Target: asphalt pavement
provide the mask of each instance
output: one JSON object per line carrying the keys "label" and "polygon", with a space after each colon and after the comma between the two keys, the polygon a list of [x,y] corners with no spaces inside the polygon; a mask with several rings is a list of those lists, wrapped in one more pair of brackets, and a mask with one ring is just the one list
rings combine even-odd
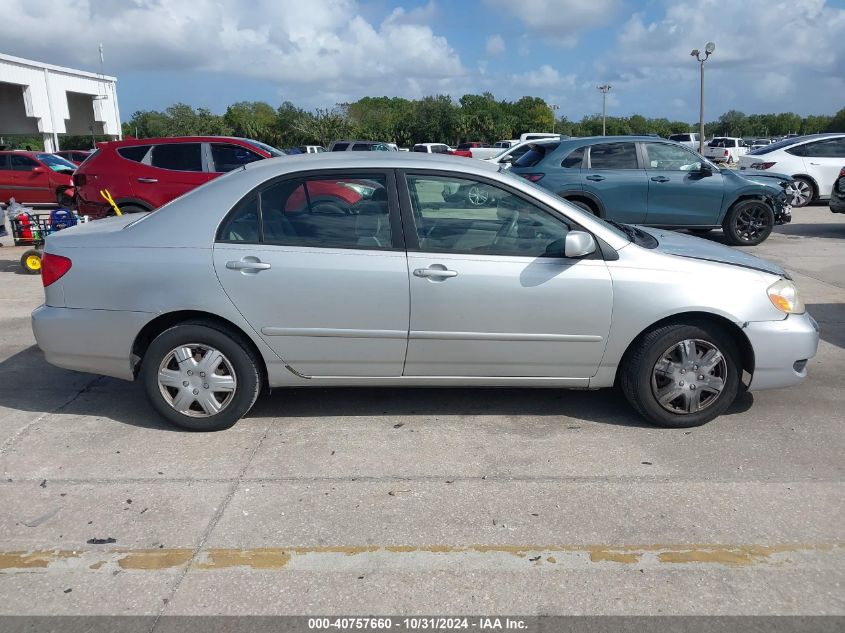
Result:
{"label": "asphalt pavement", "polygon": [[804,386],[743,396],[726,416],[691,431],[657,429],[640,420],[617,393],[510,389],[294,389],[262,397],[252,413],[231,430],[214,434],[190,434],[167,427],[146,402],[140,385],[50,367],[34,344],[28,314],[43,300],[40,278],[22,274],[17,261],[22,252],[3,237],[0,265],[0,615],[441,614],[845,615],[845,522],[843,476],[845,448],[845,218],[818,206],[793,211],[793,221],[750,252],[781,263],[792,273],[821,329],[822,340]]}

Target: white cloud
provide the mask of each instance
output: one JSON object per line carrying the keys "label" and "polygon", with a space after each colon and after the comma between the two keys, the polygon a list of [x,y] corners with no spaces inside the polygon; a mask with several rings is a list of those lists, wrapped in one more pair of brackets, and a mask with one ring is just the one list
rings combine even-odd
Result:
{"label": "white cloud", "polygon": [[489,6],[509,13],[515,16],[531,30],[544,38],[564,46],[572,47],[577,44],[579,34],[586,29],[604,25],[613,20],[621,0],[485,0]]}
{"label": "white cloud", "polygon": [[96,44],[103,41],[106,54],[106,71],[118,73],[128,70],[170,70],[230,73],[277,83],[289,92],[303,90],[310,96],[343,94],[345,99],[376,92],[414,96],[439,90],[467,74],[459,56],[445,38],[437,35],[424,22],[437,10],[433,1],[411,12],[398,7],[380,24],[373,24],[362,18],[355,0],[317,0],[281,2],[274,0],[256,0],[248,4],[229,0],[194,0],[190,3],[165,0],[135,0],[130,4],[116,0],[67,0],[57,3],[46,0],[4,0],[3,48],[5,52],[66,65],[98,68]]}
{"label": "white cloud", "polygon": [[493,34],[486,39],[485,49],[488,56],[497,56],[503,54],[506,49],[505,39],[499,34]]}
{"label": "white cloud", "polygon": [[524,73],[511,75],[511,80],[515,86],[536,89],[563,89],[575,86],[575,75],[561,75],[559,71],[549,65],[545,64],[538,68]]}
{"label": "white cloud", "polygon": [[693,11],[687,3],[668,2],[660,19],[648,20],[641,14],[634,14],[622,28],[615,48],[601,64],[615,70],[617,82],[624,81],[630,91],[654,89],[659,93],[672,92],[679,110],[681,101],[698,104],[698,71],[689,51],[713,40],[717,48],[706,64],[706,105],[715,116],[732,108],[754,112],[795,110],[802,112],[832,112],[840,108],[845,88],[845,11],[823,0],[745,0],[741,2],[723,2],[719,0],[698,0]]}

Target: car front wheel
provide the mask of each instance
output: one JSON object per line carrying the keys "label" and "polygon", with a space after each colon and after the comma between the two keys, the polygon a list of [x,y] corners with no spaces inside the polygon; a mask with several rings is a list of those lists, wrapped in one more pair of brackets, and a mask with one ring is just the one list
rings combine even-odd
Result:
{"label": "car front wheel", "polygon": [[620,387],[631,405],[648,421],[663,427],[682,428],[702,425],[721,415],[733,403],[740,385],[740,367],[735,344],[716,328],[709,324],[673,324],[657,328],[646,334],[626,357],[620,371]]}
{"label": "car front wheel", "polygon": [[745,200],[736,204],[729,210],[723,223],[723,231],[728,244],[742,246],[754,246],[763,242],[771,233],[774,226],[774,214],[772,208],[766,203],[761,200]]}
{"label": "car front wheel", "polygon": [[148,398],[155,409],[166,419],[177,426],[191,431],[216,431],[231,427],[250,410],[259,395],[261,384],[258,360],[251,349],[240,337],[213,324],[201,322],[187,322],[169,328],[155,338],[145,353],[141,371],[141,376]]}

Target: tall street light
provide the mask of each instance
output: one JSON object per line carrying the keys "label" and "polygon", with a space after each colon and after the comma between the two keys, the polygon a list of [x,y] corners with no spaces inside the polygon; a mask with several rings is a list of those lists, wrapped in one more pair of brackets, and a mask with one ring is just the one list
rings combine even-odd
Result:
{"label": "tall street light", "polygon": [[606,107],[607,93],[611,90],[612,86],[608,84],[602,85],[596,87],[603,93],[602,122],[602,136],[606,136]]}
{"label": "tall street light", "polygon": [[556,104],[550,104],[548,107],[552,110],[553,118],[553,124],[552,133],[556,132],[555,131],[556,117],[556,111],[559,110],[559,106]]}
{"label": "tall street light", "polygon": [[706,44],[704,51],[703,58],[701,51],[697,49],[691,50],[691,56],[697,59],[700,64],[700,98],[699,145],[699,153],[703,153],[704,143],[704,63],[715,50],[715,44],[711,41]]}

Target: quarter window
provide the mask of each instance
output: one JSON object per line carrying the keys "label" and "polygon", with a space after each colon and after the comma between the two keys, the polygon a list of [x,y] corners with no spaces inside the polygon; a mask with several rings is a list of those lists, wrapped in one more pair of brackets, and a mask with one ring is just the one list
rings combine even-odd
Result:
{"label": "quarter window", "polygon": [[408,183],[419,246],[422,251],[530,257],[562,256],[564,241],[569,228],[567,224],[522,198],[500,188],[480,181],[447,177],[423,176],[408,176]]}
{"label": "quarter window", "polygon": [[218,231],[218,240],[230,242],[262,242],[266,244],[331,248],[350,248],[380,250],[390,249],[393,245],[385,176],[380,175],[350,177],[319,177],[277,181],[245,199],[235,207]]}
{"label": "quarter window", "polygon": [[215,172],[229,172],[251,162],[262,160],[263,157],[256,153],[241,146],[233,144],[211,143],[211,149]]}
{"label": "quarter window", "polygon": [[634,143],[606,143],[590,146],[590,165],[592,169],[638,169],[637,155]]}
{"label": "quarter window", "polygon": [[645,143],[644,145],[646,156],[646,168],[652,170],[675,171],[695,171],[701,169],[701,161],[693,154],[680,146],[672,145],[661,143]]}
{"label": "quarter window", "polygon": [[159,168],[178,171],[199,172],[203,171],[201,153],[201,143],[169,143],[154,146],[152,156],[152,165]]}
{"label": "quarter window", "polygon": [[135,162],[142,162],[149,151],[151,146],[133,146],[131,147],[122,147],[117,150],[118,154],[122,157]]}
{"label": "quarter window", "polygon": [[562,161],[561,166],[564,168],[581,168],[583,163],[584,153],[584,148],[580,147],[572,152]]}

